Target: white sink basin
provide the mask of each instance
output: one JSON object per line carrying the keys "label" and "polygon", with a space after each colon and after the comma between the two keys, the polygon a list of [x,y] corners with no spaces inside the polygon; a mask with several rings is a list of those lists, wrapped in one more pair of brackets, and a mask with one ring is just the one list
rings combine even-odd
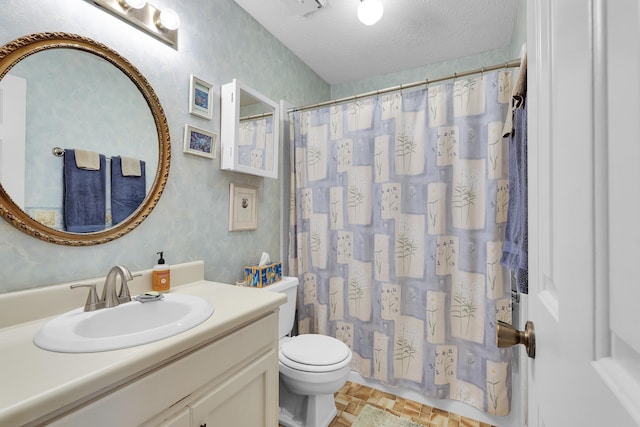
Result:
{"label": "white sink basin", "polygon": [[70,311],[50,320],[35,335],[34,342],[37,346],[47,350],[72,353],[98,352],[130,347],[161,340],[188,330],[207,320],[215,310],[207,301],[199,297],[183,294],[165,294],[162,300],[141,303],[137,301],[133,301],[109,308],[86,312],[81,308]]}

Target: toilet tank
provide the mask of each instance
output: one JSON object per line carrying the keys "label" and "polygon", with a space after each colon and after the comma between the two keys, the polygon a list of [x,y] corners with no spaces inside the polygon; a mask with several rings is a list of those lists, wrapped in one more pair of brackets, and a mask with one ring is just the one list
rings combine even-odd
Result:
{"label": "toilet tank", "polygon": [[260,289],[272,292],[284,293],[287,297],[287,302],[280,306],[279,319],[279,339],[290,333],[293,327],[295,316],[298,282],[299,284],[298,277],[283,277],[280,281]]}

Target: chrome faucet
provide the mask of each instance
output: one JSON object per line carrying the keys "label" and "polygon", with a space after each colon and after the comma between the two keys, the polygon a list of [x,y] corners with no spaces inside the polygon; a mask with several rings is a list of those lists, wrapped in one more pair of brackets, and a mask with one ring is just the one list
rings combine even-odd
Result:
{"label": "chrome faucet", "polygon": [[[104,308],[108,308],[116,306],[122,303],[131,301],[130,293],[127,282],[133,278],[131,273],[127,267],[121,265],[113,266],[106,277],[100,302],[104,302]],[[117,278],[119,275],[121,279],[121,283],[120,292],[116,294]]]}
{"label": "chrome faucet", "polygon": [[[102,297],[98,299],[96,291],[96,284],[76,284],[69,286],[73,289],[80,287],[89,287],[89,294],[84,307],[84,311],[93,311],[104,308],[114,307],[120,304],[131,301],[130,292],[128,286],[128,281],[132,280],[133,276],[127,267],[120,265],[116,265],[110,269],[106,277],[102,292]],[[119,292],[116,292],[117,280],[118,275],[121,280],[121,286]]]}

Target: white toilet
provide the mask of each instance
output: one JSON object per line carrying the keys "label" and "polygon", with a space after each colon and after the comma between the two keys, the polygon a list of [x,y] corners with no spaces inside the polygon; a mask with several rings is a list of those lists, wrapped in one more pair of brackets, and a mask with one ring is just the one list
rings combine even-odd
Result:
{"label": "white toilet", "polygon": [[279,394],[280,407],[279,422],[286,427],[327,427],[337,413],[333,394],[345,384],[350,370],[349,363],[352,357],[351,349],[339,339],[317,334],[305,334],[287,338],[293,327],[295,315],[298,281],[296,277],[284,277],[281,281],[261,289],[287,294],[288,301],[280,307],[279,320],[279,335],[280,339],[279,364],[280,381]]}

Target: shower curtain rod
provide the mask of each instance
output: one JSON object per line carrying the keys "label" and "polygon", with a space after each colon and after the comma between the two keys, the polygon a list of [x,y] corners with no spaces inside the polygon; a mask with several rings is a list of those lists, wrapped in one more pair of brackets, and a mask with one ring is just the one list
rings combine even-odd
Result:
{"label": "shower curtain rod", "polygon": [[438,82],[486,72],[504,68],[511,68],[520,66],[522,60],[516,59],[499,64],[470,70],[459,73],[455,73],[445,76],[416,82],[407,84],[403,84],[383,89],[333,100],[318,103],[306,106],[293,108],[287,111],[289,112],[294,112],[307,110],[341,103],[354,100],[387,93],[430,84]]}
{"label": "shower curtain rod", "polygon": [[265,117],[274,115],[273,114],[273,112],[267,112],[263,113],[260,113],[252,115],[246,116],[240,118],[239,121],[244,121],[251,120]]}

